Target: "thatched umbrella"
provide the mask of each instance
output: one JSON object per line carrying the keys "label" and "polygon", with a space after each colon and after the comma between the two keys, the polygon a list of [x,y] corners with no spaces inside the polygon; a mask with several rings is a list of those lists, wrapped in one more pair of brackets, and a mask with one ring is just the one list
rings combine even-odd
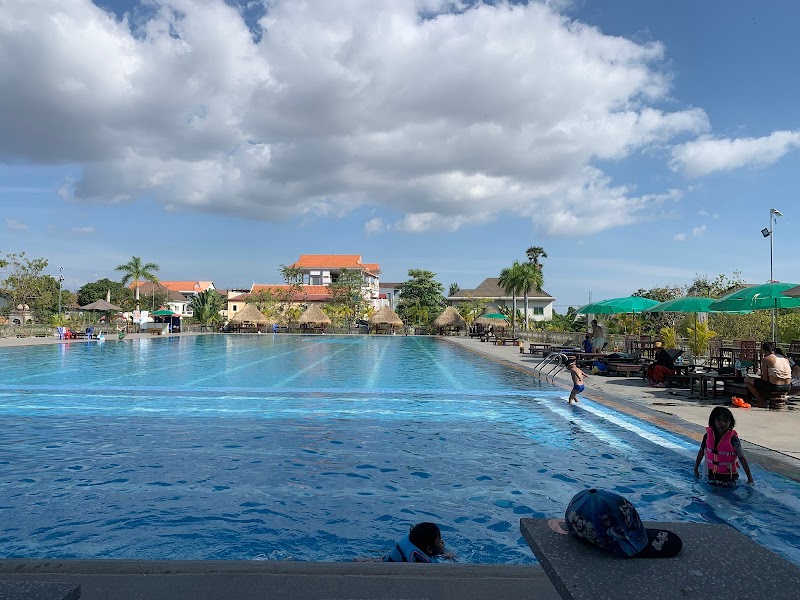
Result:
{"label": "thatched umbrella", "polygon": [[254,326],[260,329],[264,325],[270,323],[269,319],[262,314],[254,304],[245,304],[245,306],[230,319],[229,324],[240,327],[244,325],[252,327]]}
{"label": "thatched umbrella", "polygon": [[475,319],[474,323],[480,325],[487,326],[491,325],[497,328],[504,328],[509,325],[506,317],[498,313],[492,313],[490,314],[485,314]]}
{"label": "thatched umbrella", "polygon": [[449,305],[433,322],[433,326],[437,328],[442,328],[449,327],[458,329],[466,327],[466,320],[460,315],[456,309]]}
{"label": "thatched umbrella", "polygon": [[317,304],[311,304],[307,310],[301,315],[298,321],[301,326],[304,325],[314,327],[322,327],[331,325],[332,321],[320,308]]}
{"label": "thatched umbrella", "polygon": [[375,314],[369,318],[369,323],[377,328],[382,325],[387,325],[392,329],[403,326],[403,322],[393,310],[388,306],[382,306]]}

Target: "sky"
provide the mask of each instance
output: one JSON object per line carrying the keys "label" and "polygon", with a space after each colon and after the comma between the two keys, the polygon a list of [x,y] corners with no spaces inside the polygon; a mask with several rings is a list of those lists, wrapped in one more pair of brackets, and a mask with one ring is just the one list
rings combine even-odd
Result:
{"label": "sky", "polygon": [[[365,262],[380,264],[382,282],[407,281],[409,268],[430,270],[445,287],[473,288],[525,256],[530,245],[544,247],[544,290],[556,298],[556,311],[663,285],[689,285],[695,276],[740,273],[745,282],[760,283],[773,279],[800,282],[795,256],[799,255],[800,113],[797,109],[800,2],[649,0],[490,2],[451,0],[63,0],[0,1],[0,254],[21,253],[50,261],[46,273],[56,276],[63,265],[66,290],[104,277],[120,279],[114,268],[136,256],[159,265],[161,280],[211,280],[219,289],[281,282],[279,269],[304,254],[360,254]],[[781,211],[769,240],[759,230],[770,227],[770,207]]]}

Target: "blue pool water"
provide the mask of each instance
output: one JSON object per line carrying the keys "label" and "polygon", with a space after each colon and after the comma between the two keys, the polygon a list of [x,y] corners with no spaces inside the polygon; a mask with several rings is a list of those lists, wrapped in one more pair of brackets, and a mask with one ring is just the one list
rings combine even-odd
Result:
{"label": "blue pool water", "polygon": [[755,467],[756,486],[719,490],[692,479],[696,443],[588,400],[568,407],[565,391],[540,384],[530,376],[434,338],[378,336],[206,336],[0,349],[0,557],[243,559],[334,561],[382,556],[415,521],[432,520],[441,525],[445,541],[461,563],[532,563],[536,561],[518,531],[519,518],[561,516],[571,496],[587,486],[605,487],[630,498],[644,519],[727,523],[800,565],[799,484]]}

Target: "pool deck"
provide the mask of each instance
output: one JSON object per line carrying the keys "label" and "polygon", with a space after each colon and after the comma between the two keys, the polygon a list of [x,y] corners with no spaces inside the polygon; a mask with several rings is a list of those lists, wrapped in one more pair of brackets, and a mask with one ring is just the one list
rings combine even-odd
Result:
{"label": "pool deck", "polygon": [[[169,561],[0,559],[0,585],[11,586],[0,590],[3,594],[16,585],[34,582],[57,582],[61,588],[80,585],[82,600],[145,598],[156,600],[210,599],[214,598],[304,600],[457,600],[509,598],[552,600],[561,597],[541,567],[522,565],[410,565],[382,563],[317,563],[261,561]],[[646,387],[638,377],[591,377],[587,381],[586,397],[700,442],[711,408],[690,399],[685,391]],[[800,438],[796,434],[800,425],[800,411],[773,412],[761,409],[734,410],[738,430],[750,462],[800,481]],[[518,347],[498,347],[469,338],[447,337],[443,339],[530,374],[540,359],[520,352]],[[45,338],[2,338],[0,347],[51,344],[96,343],[83,340],[60,340]],[[556,377],[555,384],[564,388],[565,403],[571,383],[568,376],[563,373]],[[124,339],[153,338],[150,334],[130,334]],[[118,338],[107,338],[106,343],[118,343]],[[34,597],[29,595],[8,595],[17,598]],[[687,465],[687,476],[691,476],[691,465]],[[196,335],[188,333],[171,336]]]}

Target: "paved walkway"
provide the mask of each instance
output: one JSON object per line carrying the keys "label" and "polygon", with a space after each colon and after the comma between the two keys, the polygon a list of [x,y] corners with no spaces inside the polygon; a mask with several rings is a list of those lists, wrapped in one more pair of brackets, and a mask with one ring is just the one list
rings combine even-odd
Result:
{"label": "paved walkway", "polygon": [[[700,441],[704,432],[712,406],[699,404],[697,399],[690,398],[687,390],[676,388],[656,388],[648,386],[639,375],[628,377],[592,376],[586,380],[585,396],[591,399],[656,424],[664,428]],[[781,411],[753,408],[748,410],[732,408],[736,421],[736,429],[745,445],[748,461],[800,481],[800,407],[795,400],[787,410]],[[497,346],[472,338],[454,337],[441,338],[448,341],[532,374],[541,357],[520,353],[517,346]],[[569,374],[565,370],[556,376],[555,385],[565,388],[565,403],[572,384]]]}

